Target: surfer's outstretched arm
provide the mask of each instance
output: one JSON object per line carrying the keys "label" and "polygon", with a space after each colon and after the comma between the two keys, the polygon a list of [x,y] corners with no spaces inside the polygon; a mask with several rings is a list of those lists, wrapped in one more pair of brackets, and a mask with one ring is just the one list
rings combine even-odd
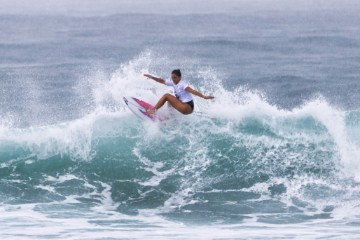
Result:
{"label": "surfer's outstretched arm", "polygon": [[165,84],[165,80],[161,78],[155,77],[149,74],[144,74],[144,76],[154,80],[154,81],[158,82],[162,84]]}
{"label": "surfer's outstretched arm", "polygon": [[192,94],[205,99],[214,99],[214,97],[212,96],[206,96],[199,92],[195,90],[190,87],[187,87],[185,90]]}

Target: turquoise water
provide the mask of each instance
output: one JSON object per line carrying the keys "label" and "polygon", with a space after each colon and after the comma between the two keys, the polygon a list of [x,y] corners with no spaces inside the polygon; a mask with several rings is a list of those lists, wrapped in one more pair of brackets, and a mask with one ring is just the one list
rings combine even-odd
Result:
{"label": "turquoise water", "polygon": [[[35,11],[28,15],[16,13],[0,15],[0,77],[1,81],[0,110],[0,235],[2,239],[169,239],[231,239],[318,238],[359,239],[360,213],[360,116],[359,107],[360,48],[358,16],[348,9],[343,15],[333,10],[300,11],[288,10],[252,12],[229,11],[236,2],[230,1],[224,11],[174,14],[157,12],[143,13],[116,13],[116,7],[109,14],[93,15],[42,14]],[[173,68],[181,68],[185,79],[196,89],[216,97],[213,102],[195,98],[197,106],[195,114],[184,117],[165,107],[159,113],[172,118],[161,124],[140,122],[126,107],[122,96],[135,96],[153,103],[169,89],[141,76],[145,72],[167,78]]]}

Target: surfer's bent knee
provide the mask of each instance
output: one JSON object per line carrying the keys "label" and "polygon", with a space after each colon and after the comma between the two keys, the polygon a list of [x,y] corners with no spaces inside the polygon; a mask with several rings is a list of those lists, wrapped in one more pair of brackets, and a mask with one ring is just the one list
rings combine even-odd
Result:
{"label": "surfer's bent knee", "polygon": [[163,95],[162,98],[167,99],[169,99],[170,96],[173,96],[171,94],[167,93]]}

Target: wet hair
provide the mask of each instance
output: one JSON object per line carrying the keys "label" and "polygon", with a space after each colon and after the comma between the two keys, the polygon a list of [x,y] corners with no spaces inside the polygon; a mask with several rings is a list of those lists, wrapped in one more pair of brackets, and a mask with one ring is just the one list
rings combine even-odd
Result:
{"label": "wet hair", "polygon": [[174,74],[178,76],[179,77],[181,77],[181,73],[180,69],[176,69],[172,71],[172,74]]}

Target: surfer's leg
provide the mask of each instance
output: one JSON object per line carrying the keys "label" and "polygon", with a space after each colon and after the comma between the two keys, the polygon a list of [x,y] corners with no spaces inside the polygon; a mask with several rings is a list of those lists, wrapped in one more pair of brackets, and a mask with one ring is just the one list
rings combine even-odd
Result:
{"label": "surfer's leg", "polygon": [[158,102],[155,106],[155,108],[156,110],[160,108],[167,102],[173,107],[183,114],[189,114],[193,111],[189,105],[185,103],[183,103],[178,99],[174,96],[170,94],[164,94],[163,96]]}

